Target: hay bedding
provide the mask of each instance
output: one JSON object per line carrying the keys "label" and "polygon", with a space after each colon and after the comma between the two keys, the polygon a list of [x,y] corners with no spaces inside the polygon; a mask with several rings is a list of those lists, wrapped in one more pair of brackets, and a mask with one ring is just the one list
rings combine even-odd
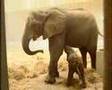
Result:
{"label": "hay bedding", "polygon": [[[67,72],[68,72],[67,66],[67,62],[65,61],[63,61],[59,62],[59,66],[60,78],[58,78],[56,84],[54,85],[45,84],[44,81],[45,78],[47,74],[48,70],[47,67],[48,69],[48,64],[41,60],[42,61],[36,62],[33,66],[32,64],[32,68],[30,71],[25,65],[21,65],[17,67],[16,65],[12,66],[8,68],[9,78],[10,90],[40,90],[38,89],[43,90],[52,90],[54,87],[54,90],[73,90],[77,89],[75,90],[80,90],[78,79],[77,75],[75,73],[74,76],[74,82],[73,86],[69,87],[66,87]],[[94,70],[90,69],[86,69],[85,72],[86,80],[87,84],[87,88],[83,89],[86,90],[102,90],[102,77],[95,72]],[[48,88],[50,89],[47,89]]]}

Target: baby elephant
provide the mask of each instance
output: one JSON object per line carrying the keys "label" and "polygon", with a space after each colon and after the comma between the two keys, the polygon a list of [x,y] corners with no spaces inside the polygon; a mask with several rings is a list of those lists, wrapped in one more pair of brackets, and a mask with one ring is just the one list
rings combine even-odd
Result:
{"label": "baby elephant", "polygon": [[68,63],[69,69],[67,81],[67,86],[69,86],[73,83],[71,82],[73,78],[73,74],[76,72],[78,74],[80,81],[80,85],[83,89],[84,87],[85,89],[86,85],[84,73],[84,69],[83,64],[81,59],[75,52],[71,47],[67,47],[66,46],[65,51],[67,54],[67,60],[69,64]]}

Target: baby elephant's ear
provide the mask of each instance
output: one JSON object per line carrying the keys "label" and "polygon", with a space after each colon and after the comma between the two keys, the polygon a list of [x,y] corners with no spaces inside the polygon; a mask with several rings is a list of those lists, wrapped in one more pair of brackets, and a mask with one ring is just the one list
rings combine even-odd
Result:
{"label": "baby elephant's ear", "polygon": [[44,32],[43,37],[44,39],[52,37],[54,35],[62,33],[65,29],[65,22],[66,18],[65,20],[65,14],[60,11],[56,10],[49,12],[51,13],[50,16],[49,16],[47,21],[45,23],[44,30],[43,34]]}

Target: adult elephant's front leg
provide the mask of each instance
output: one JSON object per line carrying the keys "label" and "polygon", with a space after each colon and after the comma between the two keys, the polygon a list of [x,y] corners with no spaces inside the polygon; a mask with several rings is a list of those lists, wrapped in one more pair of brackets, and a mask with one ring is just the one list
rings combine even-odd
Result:
{"label": "adult elephant's front leg", "polygon": [[48,75],[45,81],[45,82],[53,84],[54,82],[55,84],[55,77],[58,76],[59,76],[59,74],[57,68],[58,65],[57,64],[60,57],[63,51],[64,45],[64,36],[62,35],[58,35],[55,37],[53,37],[49,39],[49,44],[50,58],[49,71]]}

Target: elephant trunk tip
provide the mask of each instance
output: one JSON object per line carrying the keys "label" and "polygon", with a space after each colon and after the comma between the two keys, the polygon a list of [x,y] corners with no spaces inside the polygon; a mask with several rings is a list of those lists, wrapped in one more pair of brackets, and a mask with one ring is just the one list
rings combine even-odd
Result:
{"label": "elephant trunk tip", "polygon": [[42,50],[30,51],[24,50],[26,54],[31,55],[35,55],[37,53],[44,53],[44,51]]}
{"label": "elephant trunk tip", "polygon": [[40,52],[40,53],[44,53],[44,51],[42,50],[31,51],[29,48],[29,43],[31,39],[32,38],[28,38],[24,36],[22,41],[22,45],[23,49],[24,50],[26,54],[31,55],[33,55]]}
{"label": "elephant trunk tip", "polygon": [[42,50],[37,50],[37,54],[38,52],[43,53],[45,52]]}

